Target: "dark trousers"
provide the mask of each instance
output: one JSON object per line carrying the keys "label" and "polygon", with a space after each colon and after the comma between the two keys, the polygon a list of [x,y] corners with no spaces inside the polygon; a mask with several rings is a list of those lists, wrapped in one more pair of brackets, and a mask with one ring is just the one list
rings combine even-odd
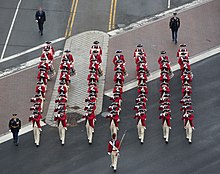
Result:
{"label": "dark trousers", "polygon": [[172,32],[172,41],[176,42],[175,43],[176,45],[177,41],[177,34],[178,30],[171,30]]}
{"label": "dark trousers", "polygon": [[43,26],[44,22],[38,21],[38,27],[40,32],[43,33]]}
{"label": "dark trousers", "polygon": [[18,135],[19,131],[17,129],[13,130],[12,128],[11,132],[12,131],[14,143],[18,144],[19,143],[19,139]]}

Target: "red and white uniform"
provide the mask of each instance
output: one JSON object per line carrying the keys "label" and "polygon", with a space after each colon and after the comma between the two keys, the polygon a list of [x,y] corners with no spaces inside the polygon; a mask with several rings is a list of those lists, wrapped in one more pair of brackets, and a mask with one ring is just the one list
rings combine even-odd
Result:
{"label": "red and white uniform", "polygon": [[148,55],[144,52],[146,51],[142,48],[136,48],[133,54],[133,56],[135,59],[138,55],[139,57],[139,52],[145,53],[142,55],[146,57]]}
{"label": "red and white uniform", "polygon": [[171,129],[171,125],[170,121],[171,117],[170,114],[167,114],[166,117],[163,113],[159,118],[162,119],[162,123],[163,135],[166,142],[167,143],[168,143],[169,137],[169,130]]}
{"label": "red and white uniform", "polygon": [[148,94],[148,90],[147,86],[139,86],[138,89],[138,94]]}
{"label": "red and white uniform", "polygon": [[144,134],[146,127],[146,114],[144,113],[137,113],[134,117],[134,119],[137,119],[137,123],[138,137],[140,140],[142,144],[144,141]]}
{"label": "red and white uniform", "polygon": [[111,165],[113,168],[115,172],[117,168],[117,163],[119,155],[120,145],[120,141],[116,139],[116,137],[114,138],[108,142],[108,154],[111,155]]}
{"label": "red and white uniform", "polygon": [[38,85],[35,87],[35,91],[37,94],[41,94],[42,97],[45,98],[46,89],[44,85]]}
{"label": "red and white uniform", "polygon": [[125,64],[125,60],[124,55],[120,54],[121,55],[115,55],[113,59],[113,64],[116,65],[118,60],[121,60],[123,64]]}
{"label": "red and white uniform", "polygon": [[162,64],[164,59],[166,61],[169,62],[169,60],[168,56],[160,56],[158,60],[158,64]]}
{"label": "red and white uniform", "polygon": [[61,94],[62,93],[63,94],[67,94],[68,89],[66,85],[60,85],[58,88],[58,93]]}
{"label": "red and white uniform", "polygon": [[44,52],[41,56],[41,58],[46,58],[46,61],[51,62],[55,59],[54,58],[52,54],[48,52],[49,53]]}
{"label": "red and white uniform", "polygon": [[97,50],[99,55],[102,55],[102,50],[101,46],[97,45],[93,45],[90,49],[90,54],[92,54],[94,50]]}
{"label": "red and white uniform", "polygon": [[86,113],[84,117],[83,115],[83,118],[86,118],[86,124],[85,122],[86,129],[88,140],[91,145],[94,131],[94,125],[96,117],[94,113]]}
{"label": "red and white uniform", "polygon": [[49,66],[47,62],[43,61],[41,61],[38,66],[38,69],[42,69],[46,71],[48,71],[49,70]]}
{"label": "red and white uniform", "polygon": [[58,116],[54,117],[54,121],[57,121],[57,124],[59,133],[59,137],[61,141],[61,144],[64,145],[65,141],[65,132],[67,129],[67,124],[66,126],[67,119],[66,121],[67,117],[65,113],[60,113],[62,114],[58,114]]}
{"label": "red and white uniform", "polygon": [[40,131],[42,131],[40,123],[40,121],[42,117],[43,116],[39,114],[35,114],[35,115],[29,117],[29,121],[32,121],[33,129],[34,139],[36,146],[39,146],[40,140]]}

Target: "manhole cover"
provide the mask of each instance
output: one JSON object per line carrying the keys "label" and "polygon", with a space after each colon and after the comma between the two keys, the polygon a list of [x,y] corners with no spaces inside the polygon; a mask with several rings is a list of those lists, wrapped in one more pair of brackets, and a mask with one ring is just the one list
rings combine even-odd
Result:
{"label": "manhole cover", "polygon": [[81,108],[78,106],[69,106],[70,110],[71,109],[77,110]]}
{"label": "manhole cover", "polygon": [[105,112],[101,113],[102,118],[103,117],[106,117],[109,113],[110,112]]}

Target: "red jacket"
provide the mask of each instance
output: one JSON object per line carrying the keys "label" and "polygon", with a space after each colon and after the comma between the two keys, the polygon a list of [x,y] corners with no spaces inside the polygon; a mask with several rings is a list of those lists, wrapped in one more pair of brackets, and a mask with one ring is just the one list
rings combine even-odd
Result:
{"label": "red jacket", "polygon": [[66,54],[61,57],[63,58],[67,58],[70,63],[73,64],[74,64],[74,59],[72,55],[73,54]]}
{"label": "red jacket", "polygon": [[136,48],[133,55],[134,58],[138,56],[139,54],[137,53],[141,52],[145,54],[142,55],[146,57],[148,55],[144,52],[146,51],[142,48],[141,49],[137,48]]}
{"label": "red jacket", "polygon": [[97,82],[99,78],[97,74],[94,74],[90,73],[87,77],[88,82],[89,81],[93,79],[96,83]]}
{"label": "red jacket", "polygon": [[38,66],[38,69],[45,69],[47,72],[49,70],[49,66],[48,63],[41,61]]}
{"label": "red jacket", "polygon": [[48,52],[47,54],[45,53],[44,52],[41,56],[41,58],[46,58],[46,60],[53,61],[54,59],[53,55],[52,54]]}
{"label": "red jacket", "polygon": [[[115,147],[119,150],[120,150],[120,141],[118,140],[110,140],[108,144],[108,151],[110,154],[113,150],[115,145]],[[114,149],[114,151],[115,151],[115,150]]]}
{"label": "red jacket", "polygon": [[182,49],[184,48],[179,48],[181,49],[178,49],[177,53],[177,57],[181,57],[182,56],[181,53],[185,53],[184,57],[185,56],[188,56],[189,58],[189,53],[187,49],[186,48]]}
{"label": "red jacket", "polygon": [[67,127],[66,121],[67,117],[65,113],[63,115],[59,117],[60,116],[54,117],[54,121],[57,121],[58,123],[58,127],[60,123],[61,122],[63,126],[63,127]]}
{"label": "red jacket", "polygon": [[60,95],[61,91],[63,94],[66,94],[68,90],[66,86],[64,85],[60,85],[58,88],[58,92]]}
{"label": "red jacket", "polygon": [[34,127],[34,123],[36,122],[38,128],[41,128],[40,121],[42,117],[42,116],[43,115],[39,114],[36,116],[29,117],[29,121],[32,121]]}
{"label": "red jacket", "polygon": [[135,62],[136,64],[145,63],[146,65],[147,61],[145,56],[138,56],[135,58]]}
{"label": "red jacket", "polygon": [[136,115],[135,114],[134,119],[137,119],[137,125],[138,123],[141,119],[142,126],[146,127],[146,118],[147,118],[146,114],[139,114],[141,115]]}
{"label": "red jacket", "polygon": [[90,55],[90,63],[92,59],[96,60],[98,63],[98,64],[102,63],[102,59],[100,55],[92,55],[94,54]]}
{"label": "red jacket", "polygon": [[159,119],[162,119],[162,126],[165,122],[166,120],[166,122],[169,128],[170,126],[171,128],[171,123],[170,122],[171,116],[170,115],[166,116],[160,116]]}
{"label": "red jacket", "polygon": [[158,60],[158,64],[161,64],[162,62],[162,60],[167,60],[165,61],[169,62],[169,60],[168,56],[160,56]]}
{"label": "red jacket", "polygon": [[113,115],[110,114],[106,116],[106,118],[110,118],[110,125],[112,120],[113,121],[114,121],[116,127],[118,127],[119,117],[119,115],[118,114],[114,115]]}
{"label": "red jacket", "polygon": [[45,93],[46,91],[46,89],[44,85],[37,85],[35,89],[35,92],[38,93],[40,92]]}
{"label": "red jacket", "polygon": [[97,50],[98,52],[98,54],[102,55],[102,50],[101,46],[97,45],[93,45],[92,47],[91,45],[90,54],[92,54],[94,50]]}
{"label": "red jacket", "polygon": [[124,63],[125,63],[124,55],[115,55],[113,59],[113,63],[114,65],[117,64],[117,61],[120,60]]}
{"label": "red jacket", "polygon": [[188,120],[190,124],[193,128],[194,127],[193,118],[193,116],[189,116],[191,117],[186,117],[182,118],[185,120],[185,125],[186,127]]}
{"label": "red jacket", "polygon": [[85,119],[89,121],[89,125],[93,128],[94,128],[94,120],[96,117],[94,113],[86,113],[83,117],[83,118],[87,118]]}
{"label": "red jacket", "polygon": [[141,93],[148,94],[148,88],[145,86],[141,87],[138,87],[138,93],[140,94]]}

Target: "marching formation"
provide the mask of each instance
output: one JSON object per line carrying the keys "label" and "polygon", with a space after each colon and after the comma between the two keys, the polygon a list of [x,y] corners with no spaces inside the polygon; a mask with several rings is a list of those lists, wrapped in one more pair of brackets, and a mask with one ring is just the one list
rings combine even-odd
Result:
{"label": "marching formation", "polygon": [[47,88],[47,84],[48,82],[55,74],[56,73],[53,66],[54,54],[54,49],[51,45],[51,42],[46,40],[45,45],[42,50],[42,54],[40,57],[40,62],[38,66],[39,71],[37,77],[38,81],[35,90],[36,94],[32,99],[31,97],[31,102],[33,102],[33,106],[29,109],[32,111],[32,115],[29,116],[29,122],[30,120],[33,124],[33,127],[34,141],[37,147],[39,146],[40,140],[40,132],[42,131],[40,122],[42,118],[43,106],[45,100]]}
{"label": "marching formation", "polygon": [[169,82],[170,80],[174,75],[171,69],[169,59],[165,51],[161,51],[161,55],[158,60],[158,62],[160,66],[161,73],[160,74],[160,103],[159,110],[163,111],[162,112],[159,117],[159,119],[162,119],[162,123],[163,137],[166,143],[168,143],[169,139],[169,131],[171,128],[171,121],[170,123],[171,118],[170,99],[170,93]]}
{"label": "marching formation", "polygon": [[180,47],[180,48],[177,53],[178,64],[180,65],[181,74],[182,88],[182,97],[180,102],[182,105],[181,109],[180,109],[183,113],[182,119],[184,123],[184,128],[186,131],[186,138],[191,145],[192,141],[192,131],[194,130],[194,126],[193,121],[194,117],[193,112],[191,99],[192,89],[192,81],[193,75],[190,67],[189,58],[189,54],[185,44],[181,44]]}
{"label": "marching formation", "polygon": [[85,125],[86,127],[86,131],[88,139],[89,144],[92,144],[94,129],[96,118],[95,109],[96,111],[96,103],[98,95],[98,85],[99,77],[103,74],[101,66],[102,60],[101,55],[102,57],[102,49],[98,41],[94,41],[92,46],[90,50],[90,56],[89,73],[87,78],[88,82],[88,88],[87,93],[88,91],[88,97],[85,99],[86,105],[84,109],[86,112],[84,116],[82,117],[86,119]]}
{"label": "marching formation", "polygon": [[147,98],[148,91],[147,84],[147,79],[150,74],[148,68],[146,56],[146,54],[143,48],[143,46],[142,44],[138,44],[137,47],[134,52],[134,60],[136,64],[136,68],[138,85],[138,96],[136,99],[136,104],[134,108],[134,109],[136,112],[134,119],[137,119],[137,127],[138,137],[142,145],[144,142],[144,135],[146,128],[147,111],[147,107],[146,107],[148,99]]}
{"label": "marching formation", "polygon": [[117,167],[117,163],[119,155],[120,145],[120,141],[118,140],[117,139],[119,127],[118,125],[119,121],[120,121],[119,116],[121,109],[122,100],[123,86],[124,80],[126,75],[127,76],[128,75],[126,71],[125,64],[125,60],[122,50],[118,50],[114,53],[116,53],[113,59],[114,69],[115,74],[114,77],[114,82],[113,95],[111,99],[112,101],[111,105],[108,108],[108,109],[110,113],[105,117],[108,119],[110,119],[110,129],[112,140],[109,141],[108,146],[108,154],[111,155],[111,163],[110,167],[112,167],[116,172]]}
{"label": "marching formation", "polygon": [[76,75],[76,72],[74,66],[74,59],[71,53],[70,54],[70,50],[66,49],[68,50],[65,50],[63,55],[61,61],[59,68],[61,72],[60,75],[59,79],[58,94],[57,98],[55,100],[56,106],[54,110],[54,121],[56,122],[58,129],[59,134],[59,138],[61,142],[61,146],[65,144],[65,132],[67,129],[67,114],[66,116],[67,107],[68,93],[69,85],[71,81],[70,77]]}

